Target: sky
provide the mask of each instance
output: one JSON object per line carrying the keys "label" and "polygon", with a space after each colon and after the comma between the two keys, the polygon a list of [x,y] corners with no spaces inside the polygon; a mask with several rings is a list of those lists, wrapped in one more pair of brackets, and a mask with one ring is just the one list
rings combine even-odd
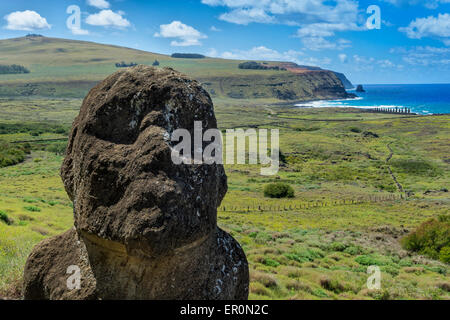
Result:
{"label": "sky", "polygon": [[167,54],[178,52],[200,53],[209,56],[232,59],[290,61],[304,65],[311,65],[345,73],[353,83],[371,84],[406,83],[450,83],[450,0],[215,0],[15,0],[0,2],[0,39],[19,37],[32,33],[53,37],[83,40],[129,47],[152,52]]}

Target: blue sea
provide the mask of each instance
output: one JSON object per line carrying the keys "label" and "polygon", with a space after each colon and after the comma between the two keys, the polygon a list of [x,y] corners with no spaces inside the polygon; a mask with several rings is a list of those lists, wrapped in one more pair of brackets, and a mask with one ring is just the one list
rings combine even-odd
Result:
{"label": "blue sea", "polygon": [[355,93],[359,98],[353,99],[329,101],[318,101],[301,104],[301,106],[322,107],[345,107],[368,108],[382,107],[382,108],[405,107],[410,108],[412,112],[420,114],[431,114],[450,113],[450,84],[404,84],[394,85],[363,85],[366,92],[362,93],[352,90],[348,90],[349,93]]}

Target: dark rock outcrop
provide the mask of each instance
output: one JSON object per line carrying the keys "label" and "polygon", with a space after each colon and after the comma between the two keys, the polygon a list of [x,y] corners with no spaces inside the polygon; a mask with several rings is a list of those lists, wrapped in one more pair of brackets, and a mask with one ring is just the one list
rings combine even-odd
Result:
{"label": "dark rock outcrop", "polygon": [[346,90],[347,89],[353,89],[354,87],[352,83],[351,83],[345,75],[345,74],[337,72],[334,72],[336,76],[340,79]]}
{"label": "dark rock outcrop", "polygon": [[[217,127],[212,102],[208,94],[198,83],[171,69],[139,66],[116,72],[91,90],[85,99],[71,131],[66,156],[61,169],[61,175],[67,192],[74,205],[75,228],[62,235],[44,241],[35,247],[25,266],[25,299],[246,299],[248,295],[248,265],[242,248],[232,237],[217,227],[217,209],[227,190],[226,176],[222,165],[194,164],[175,165],[171,159],[172,143],[169,138],[175,129],[187,129],[193,135],[195,121],[202,121],[204,130]],[[72,264],[81,269],[81,290],[69,290],[66,285],[67,269]]]}
{"label": "dark rock outcrop", "polygon": [[227,77],[223,76],[212,77],[198,79],[204,83],[207,90],[214,90],[218,96],[225,96],[240,99],[271,98],[295,101],[330,100],[352,98],[357,96],[346,91],[341,81],[334,72],[326,70],[310,71],[290,69],[289,72],[281,72],[274,74],[245,74],[237,76],[231,76]]}
{"label": "dark rock outcrop", "polygon": [[358,85],[356,89],[356,92],[365,92],[365,91],[362,85]]}

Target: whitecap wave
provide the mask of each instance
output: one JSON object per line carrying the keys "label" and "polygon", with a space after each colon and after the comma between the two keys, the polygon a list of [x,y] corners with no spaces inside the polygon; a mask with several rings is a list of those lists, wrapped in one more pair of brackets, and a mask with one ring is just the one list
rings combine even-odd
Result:
{"label": "whitecap wave", "polygon": [[[371,109],[378,108],[385,109],[406,108],[404,107],[412,108],[404,105],[368,105],[362,104],[354,105],[355,104],[350,105],[345,103],[349,101],[364,100],[364,97],[358,97],[354,98],[335,100],[322,100],[307,102],[301,104],[297,104],[294,106],[301,108],[334,108],[338,107],[345,108]],[[431,114],[429,111],[425,110],[420,111],[412,110],[414,112],[425,114]]]}

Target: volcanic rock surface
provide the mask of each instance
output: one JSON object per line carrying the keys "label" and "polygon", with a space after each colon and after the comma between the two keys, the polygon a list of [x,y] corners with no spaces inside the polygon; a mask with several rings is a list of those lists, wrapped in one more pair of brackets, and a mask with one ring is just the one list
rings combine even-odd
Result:
{"label": "volcanic rock surface", "polygon": [[[217,209],[227,191],[227,179],[222,164],[174,164],[171,159],[173,144],[170,138],[175,129],[187,129],[194,137],[194,121],[202,121],[204,131],[217,127],[212,102],[207,92],[195,81],[171,69],[139,66],[116,72],[92,89],[83,102],[79,115],[74,122],[61,172],[65,188],[74,206],[74,228],[62,235],[45,240],[34,248],[26,264],[24,278],[24,299],[247,299],[249,279],[247,260],[241,247],[231,236],[217,227]],[[70,275],[66,272],[71,265],[80,268],[81,280],[80,289],[69,289],[66,282]]]}

